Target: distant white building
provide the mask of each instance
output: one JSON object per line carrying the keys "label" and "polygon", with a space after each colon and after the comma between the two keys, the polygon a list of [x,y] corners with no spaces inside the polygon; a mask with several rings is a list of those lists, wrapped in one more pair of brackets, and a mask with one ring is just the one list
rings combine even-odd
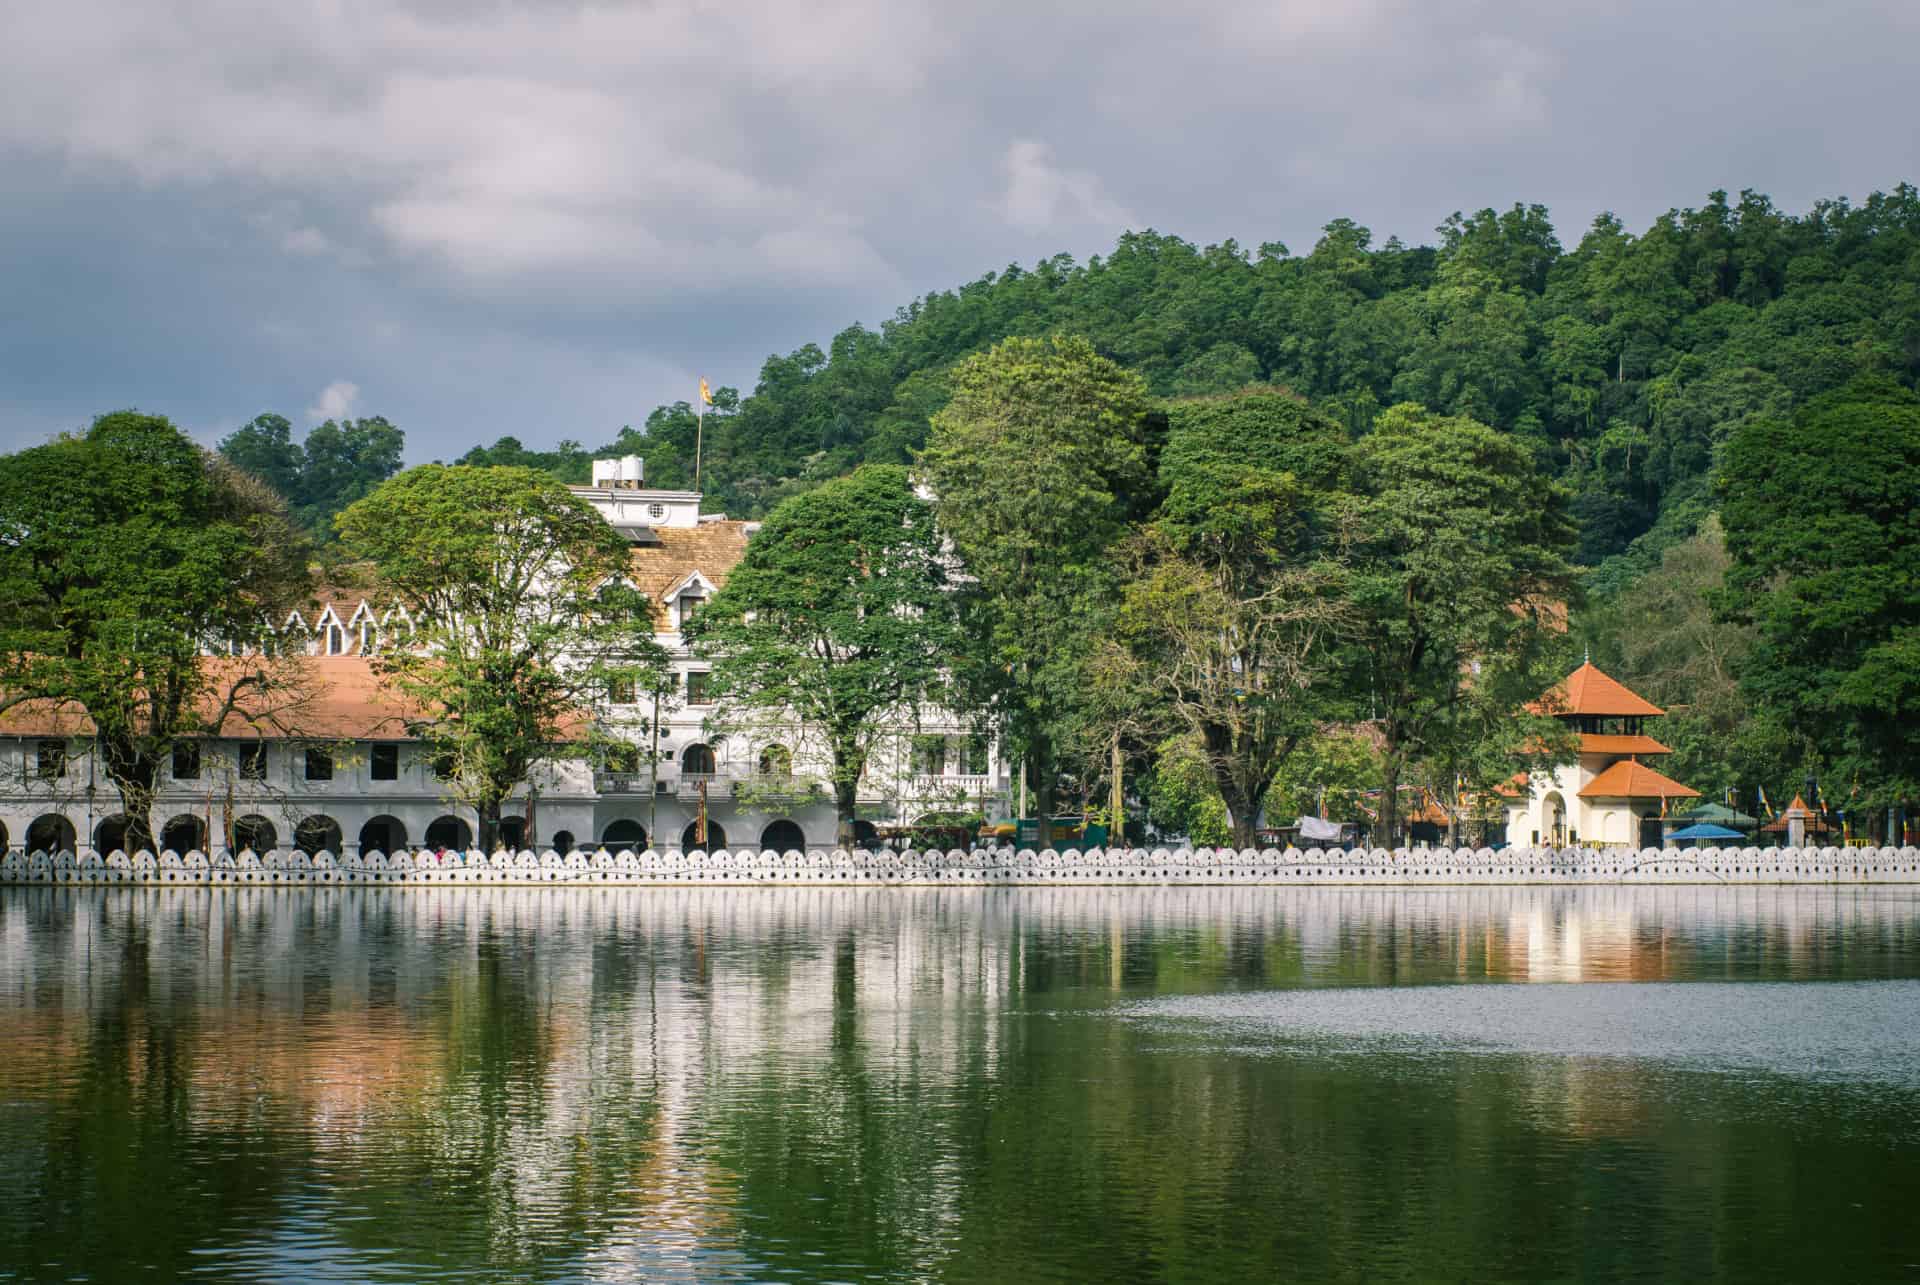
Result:
{"label": "distant white building", "polygon": [[[723,585],[759,524],[699,513],[699,493],[644,489],[639,458],[595,461],[592,485],[571,487],[632,544],[630,576],[653,612],[655,637],[674,660],[670,693],[616,692],[614,703],[587,713],[617,745],[594,762],[564,760],[544,765],[503,807],[503,841],[514,846],[695,847],[704,816],[707,847],[831,847],[837,831],[825,760],[805,726],[772,720],[741,728],[721,725],[705,684],[708,667],[689,653],[680,629]],[[478,828],[472,810],[455,805],[425,746],[407,734],[403,711],[373,673],[372,654],[411,642],[417,623],[406,606],[373,594],[324,590],[309,611],[292,613],[279,627],[288,651],[305,654],[314,693],[277,728],[231,719],[219,734],[181,745],[162,770],[153,814],[158,846],[183,851],[221,845],[229,832],[239,847],[344,851],[427,847],[468,848]],[[92,726],[74,710],[31,703],[0,714],[0,850],[121,849],[128,842],[117,793],[91,753]],[[1008,815],[1008,778],[996,747],[949,713],[927,709],[916,727],[902,727],[872,765],[860,788],[863,834],[957,814]]]}

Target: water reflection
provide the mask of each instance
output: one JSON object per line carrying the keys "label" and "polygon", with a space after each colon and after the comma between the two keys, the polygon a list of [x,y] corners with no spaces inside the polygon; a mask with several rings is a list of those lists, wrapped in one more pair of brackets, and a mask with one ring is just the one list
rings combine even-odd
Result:
{"label": "water reflection", "polygon": [[[1118,1016],[1141,998],[1495,982],[1872,980],[1920,977],[1920,897],[1906,888],[944,889],[42,889],[0,891],[0,1277],[159,1274],[220,1278],[1138,1278],[1303,1275],[1736,1275],[1882,1275],[1920,1257],[1903,1208],[1915,1152],[1911,1085],[1862,1094],[1768,1070],[1732,1075],[1583,1046],[1520,1043],[1496,1056],[1313,1040],[1257,1047],[1215,1024],[1140,1023]],[[1355,1006],[1331,993],[1315,1001],[1349,1021]],[[1392,990],[1377,1002],[1419,1006],[1422,992]]]}

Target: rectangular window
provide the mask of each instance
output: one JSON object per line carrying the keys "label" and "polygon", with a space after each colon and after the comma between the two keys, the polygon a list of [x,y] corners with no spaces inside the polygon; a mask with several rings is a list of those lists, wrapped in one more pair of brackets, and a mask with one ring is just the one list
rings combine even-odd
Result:
{"label": "rectangular window", "polygon": [[196,741],[182,741],[175,744],[172,751],[172,776],[177,781],[199,780],[201,769],[200,744]]}
{"label": "rectangular window", "polygon": [[262,781],[267,777],[267,747],[262,743],[257,742],[250,745],[243,744],[238,750],[238,767],[240,780]]}
{"label": "rectangular window", "polygon": [[67,760],[67,749],[65,741],[53,740],[43,740],[38,743],[36,764],[38,779],[45,781],[53,781],[65,776]]}
{"label": "rectangular window", "polygon": [[372,745],[370,766],[371,770],[371,779],[378,781],[394,781],[398,779],[399,745],[386,743]]}
{"label": "rectangular window", "polygon": [[914,738],[913,753],[914,772],[919,775],[945,775],[947,743],[944,736],[922,735]]}
{"label": "rectangular window", "polygon": [[609,681],[609,703],[616,705],[632,705],[635,701],[635,686],[631,678],[614,678]]}
{"label": "rectangular window", "polygon": [[310,747],[305,752],[305,778],[310,781],[330,781],[333,777],[333,758],[330,750]]}
{"label": "rectangular window", "polygon": [[707,705],[713,703],[709,690],[710,674],[706,671],[689,671],[686,675],[686,703],[691,706],[696,705]]}
{"label": "rectangular window", "polygon": [[431,764],[432,770],[436,780],[443,781],[450,780],[454,774],[455,765],[453,755],[444,753],[433,756]]}
{"label": "rectangular window", "polygon": [[688,594],[678,598],[679,622],[682,628],[693,621],[697,611],[703,603],[703,599],[699,595]]}

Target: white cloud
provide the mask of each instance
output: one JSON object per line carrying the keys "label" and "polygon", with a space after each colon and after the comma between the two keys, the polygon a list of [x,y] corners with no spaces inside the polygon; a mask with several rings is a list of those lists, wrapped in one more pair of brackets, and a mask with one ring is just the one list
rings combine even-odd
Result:
{"label": "white cloud", "polygon": [[1109,195],[1098,176],[1088,171],[1061,167],[1054,162],[1051,148],[1044,142],[1022,138],[1010,144],[1001,163],[1007,180],[998,205],[1005,221],[1025,231],[1044,231],[1063,224],[1091,225],[1111,231],[1124,230],[1134,218]]}
{"label": "white cloud", "polygon": [[359,398],[360,390],[358,384],[345,380],[335,380],[322,389],[313,405],[307,408],[306,415],[314,421],[345,418],[350,416]]}

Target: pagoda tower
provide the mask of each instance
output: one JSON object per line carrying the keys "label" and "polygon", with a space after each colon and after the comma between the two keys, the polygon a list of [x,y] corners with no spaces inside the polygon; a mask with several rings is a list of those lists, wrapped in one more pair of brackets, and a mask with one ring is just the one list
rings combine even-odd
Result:
{"label": "pagoda tower", "polygon": [[1577,735],[1579,747],[1576,761],[1555,767],[1550,779],[1534,780],[1527,795],[1515,794],[1508,806],[1508,839],[1515,844],[1570,846],[1578,844],[1660,846],[1661,819],[1700,794],[1651,767],[1645,762],[1673,752],[1646,731],[1646,720],[1664,716],[1664,711],[1598,669],[1589,660],[1529,708],[1561,720]]}

